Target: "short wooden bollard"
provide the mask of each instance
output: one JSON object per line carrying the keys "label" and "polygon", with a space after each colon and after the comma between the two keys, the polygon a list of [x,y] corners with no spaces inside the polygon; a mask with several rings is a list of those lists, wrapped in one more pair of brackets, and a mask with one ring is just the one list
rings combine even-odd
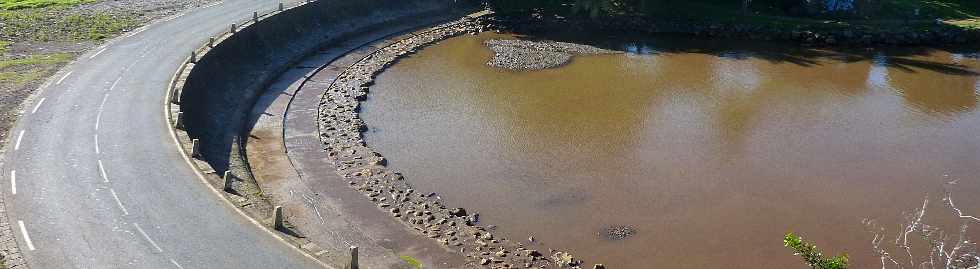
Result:
{"label": "short wooden bollard", "polygon": [[226,192],[230,193],[234,191],[233,186],[234,178],[231,173],[231,171],[225,171],[224,176],[223,174],[224,184],[223,190]]}
{"label": "short wooden bollard", "polygon": [[201,157],[200,147],[200,143],[199,139],[192,139],[191,154],[192,157]]}
{"label": "short wooden bollard", "polygon": [[283,11],[284,9],[284,3],[280,2],[278,5],[278,11]]}
{"label": "short wooden bollard", "polygon": [[178,112],[175,119],[174,128],[179,129],[183,129],[184,127],[183,120],[184,122],[184,112]]}
{"label": "short wooden bollard", "polygon": [[350,261],[348,265],[347,264],[347,269],[357,269],[359,268],[358,261],[358,247],[356,246],[351,246],[350,249]]}
{"label": "short wooden bollard", "polygon": [[283,208],[280,206],[276,206],[274,209],[274,229],[278,231],[285,232],[286,230],[284,224],[284,215]]}
{"label": "short wooden bollard", "polygon": [[197,55],[196,51],[191,51],[190,56],[189,62],[192,63],[196,63],[197,59]]}
{"label": "short wooden bollard", "polygon": [[259,19],[258,12],[253,12],[253,20],[254,22],[258,22]]}
{"label": "short wooden bollard", "polygon": [[208,46],[209,48],[213,48],[215,44],[215,37],[210,37],[209,40]]}
{"label": "short wooden bollard", "polygon": [[231,24],[230,31],[230,33],[236,33],[237,31],[237,25],[235,24]]}

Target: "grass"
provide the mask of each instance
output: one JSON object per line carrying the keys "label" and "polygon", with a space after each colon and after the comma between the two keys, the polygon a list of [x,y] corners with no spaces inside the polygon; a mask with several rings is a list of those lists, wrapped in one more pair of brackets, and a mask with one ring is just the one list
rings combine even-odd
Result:
{"label": "grass", "polygon": [[84,3],[93,2],[95,0],[0,0],[0,9],[8,10],[25,9],[40,8],[54,6],[71,6]]}
{"label": "grass", "polygon": [[0,41],[0,55],[2,55],[7,52],[7,47],[12,44],[12,42],[1,40]]}
{"label": "grass", "polygon": [[32,55],[22,58],[16,58],[12,59],[0,58],[0,86],[5,87],[19,88],[24,86],[31,82],[39,80],[54,73],[60,65],[70,62],[74,56],[69,53],[54,53],[50,54]]}
{"label": "grass", "polygon": [[113,14],[106,12],[97,12],[93,14],[77,14],[69,12],[67,7],[56,6],[36,9],[0,10],[0,21],[4,26],[0,31],[0,36],[13,37],[22,40],[45,41],[74,41],[101,40],[133,28],[137,26],[138,22],[134,16]]}
{"label": "grass", "polygon": [[403,255],[399,257],[401,259],[412,266],[413,268],[418,269],[422,269],[422,266],[420,262],[416,259],[410,256],[404,255]]}

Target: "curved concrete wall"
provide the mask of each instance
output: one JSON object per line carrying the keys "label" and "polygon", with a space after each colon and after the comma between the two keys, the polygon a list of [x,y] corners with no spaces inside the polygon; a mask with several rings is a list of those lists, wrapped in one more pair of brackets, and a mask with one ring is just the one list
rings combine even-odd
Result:
{"label": "curved concrete wall", "polygon": [[344,35],[374,27],[403,18],[429,13],[450,11],[455,0],[321,0],[286,10],[261,19],[222,40],[200,57],[192,67],[182,85],[179,95],[181,111],[184,112],[183,123],[189,136],[200,140],[202,158],[218,172],[227,170],[234,137],[240,134],[245,126],[245,113],[250,110],[266,84],[297,60],[309,55],[330,42],[343,40]]}

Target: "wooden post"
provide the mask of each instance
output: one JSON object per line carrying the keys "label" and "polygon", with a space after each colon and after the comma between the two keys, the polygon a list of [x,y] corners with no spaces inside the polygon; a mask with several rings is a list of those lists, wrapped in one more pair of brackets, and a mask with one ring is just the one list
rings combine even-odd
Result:
{"label": "wooden post", "polygon": [[192,146],[191,153],[192,157],[201,157],[200,148],[200,143],[199,139],[192,139]]}
{"label": "wooden post", "polygon": [[356,246],[351,246],[350,249],[350,261],[348,265],[348,269],[357,269],[359,268],[358,261],[358,247]]}
{"label": "wooden post", "polygon": [[224,184],[223,190],[230,193],[234,191],[233,186],[234,178],[231,173],[230,171],[225,171],[224,176],[223,174]]}
{"label": "wooden post", "polygon": [[278,231],[286,231],[284,224],[284,217],[283,208],[280,206],[276,206],[274,209],[274,229]]}
{"label": "wooden post", "polygon": [[175,126],[173,126],[177,129],[183,129],[184,127],[183,120],[184,122],[184,112],[178,112],[176,116],[175,122]]}

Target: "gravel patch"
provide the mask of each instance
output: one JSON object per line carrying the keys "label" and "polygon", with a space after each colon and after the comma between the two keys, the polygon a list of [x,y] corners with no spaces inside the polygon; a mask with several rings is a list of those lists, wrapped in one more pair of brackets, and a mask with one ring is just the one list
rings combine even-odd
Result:
{"label": "gravel patch", "polygon": [[537,70],[560,67],[570,61],[575,55],[592,55],[617,53],[617,52],[586,45],[570,43],[549,41],[511,40],[493,39],[485,42],[485,45],[494,52],[494,56],[487,64],[494,67],[520,71]]}

